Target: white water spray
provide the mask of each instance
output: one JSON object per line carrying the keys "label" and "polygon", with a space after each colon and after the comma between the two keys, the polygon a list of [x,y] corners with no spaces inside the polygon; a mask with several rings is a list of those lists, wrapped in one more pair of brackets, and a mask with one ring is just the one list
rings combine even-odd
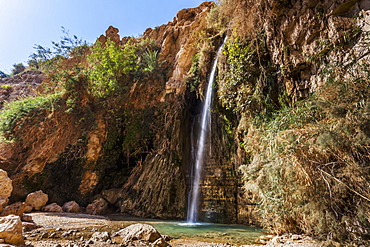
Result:
{"label": "white water spray", "polygon": [[204,148],[207,135],[208,129],[210,129],[210,107],[212,98],[213,88],[212,88],[215,78],[216,71],[217,67],[218,58],[221,51],[228,37],[225,37],[223,44],[219,48],[214,61],[208,83],[205,100],[202,111],[201,115],[200,132],[195,159],[195,165],[193,169],[193,177],[191,191],[190,204],[188,208],[187,222],[191,224],[195,224],[197,220],[197,214],[199,194],[199,190],[201,175],[204,159],[204,155],[205,151]]}

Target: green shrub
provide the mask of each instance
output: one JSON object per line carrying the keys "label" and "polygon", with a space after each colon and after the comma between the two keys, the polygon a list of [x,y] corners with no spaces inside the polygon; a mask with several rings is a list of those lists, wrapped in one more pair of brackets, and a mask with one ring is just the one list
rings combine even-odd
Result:
{"label": "green shrub", "polygon": [[135,72],[138,67],[138,58],[135,53],[136,49],[136,45],[132,44],[126,44],[121,46],[110,40],[108,40],[104,45],[99,43],[95,44],[92,48],[90,53],[87,58],[89,63],[88,71],[89,83],[88,91],[94,96],[101,98],[106,97],[115,91],[123,88],[122,80],[130,78],[130,74]]}
{"label": "green shrub", "polygon": [[61,92],[56,94],[52,94],[42,95],[24,98],[19,100],[13,101],[5,105],[3,109],[0,113],[0,130],[4,138],[9,141],[13,140],[16,136],[17,130],[17,125],[18,121],[22,121],[26,118],[31,118],[38,113],[44,109],[51,109],[56,102],[61,98]]}

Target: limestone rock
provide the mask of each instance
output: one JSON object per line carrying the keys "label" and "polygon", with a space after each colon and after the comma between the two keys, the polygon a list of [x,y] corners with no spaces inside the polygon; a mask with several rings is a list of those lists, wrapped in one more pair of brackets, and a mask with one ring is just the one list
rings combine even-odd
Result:
{"label": "limestone rock", "polygon": [[109,240],[110,238],[110,236],[108,232],[96,232],[92,235],[91,240],[94,241],[100,241],[105,242]]}
{"label": "limestone rock", "polygon": [[71,202],[66,202],[62,207],[62,208],[64,212],[76,213],[80,212],[80,206],[74,201],[69,201]]}
{"label": "limestone rock", "polygon": [[112,26],[108,26],[110,27],[106,30],[106,37],[115,42],[115,43],[119,43],[120,41],[120,35],[117,33],[119,33],[119,29]]}
{"label": "limestone rock", "polygon": [[22,223],[19,216],[11,215],[3,217],[0,217],[0,238],[4,239],[5,243],[17,245],[23,245],[25,244],[24,239],[22,233],[23,228],[22,227]]}
{"label": "limestone rock", "polygon": [[6,171],[0,169],[0,211],[1,213],[6,205],[7,205],[8,201],[8,196],[9,198],[13,190],[12,181],[8,176]]}
{"label": "limestone rock", "polygon": [[0,212],[2,212],[5,206],[8,204],[9,200],[10,199],[6,198],[2,197],[4,198],[0,198]]}
{"label": "limestone rock", "polygon": [[24,213],[28,213],[32,212],[33,208],[32,206],[26,204],[26,206],[24,212]]}
{"label": "limestone rock", "polygon": [[7,172],[1,169],[0,170],[0,198],[6,198],[10,197],[11,194],[13,189],[12,182],[12,180],[8,177]]}
{"label": "limestone rock", "polygon": [[57,203],[54,203],[47,205],[41,208],[42,211],[47,212],[63,212],[63,210],[61,206],[60,207]]}
{"label": "limestone rock", "polygon": [[155,242],[154,240],[153,246],[156,247],[164,247],[171,246],[162,238],[158,238]]}
{"label": "limestone rock", "polygon": [[39,210],[44,206],[45,206],[48,200],[48,195],[42,192],[44,191],[40,190],[35,192],[34,192],[27,195],[26,200],[26,204],[32,206],[34,210],[38,211]]}
{"label": "limestone rock", "polygon": [[24,231],[30,231],[38,228],[40,227],[33,222],[22,222],[22,226]]}
{"label": "limestone rock", "polygon": [[115,234],[121,236],[124,242],[136,240],[143,240],[151,242],[153,242],[162,237],[160,234],[153,226],[145,224],[133,224],[119,231]]}
{"label": "limestone rock", "polygon": [[[41,71],[33,70],[28,70],[13,76],[0,79],[0,108],[4,107],[2,103],[11,101],[27,96],[31,95],[35,95],[36,90],[37,86],[41,84],[45,77]],[[15,167],[7,167],[7,170],[11,171]],[[5,85],[10,85],[10,87],[5,88],[1,87],[1,86]]]}
{"label": "limestone rock", "polygon": [[2,216],[13,215],[19,216],[22,217],[26,206],[27,205],[23,202],[19,202],[6,206],[1,214]]}
{"label": "limestone rock", "polygon": [[112,189],[104,190],[101,192],[102,196],[107,202],[111,204],[115,204],[116,203],[118,198],[120,195],[121,189],[117,188],[110,188]]}
{"label": "limestone rock", "polygon": [[107,201],[102,198],[100,198],[95,200],[94,199],[93,203],[89,204],[86,208],[86,212],[87,214],[98,215],[103,214],[107,211],[108,203]]}
{"label": "limestone rock", "polygon": [[21,221],[24,222],[33,222],[32,216],[28,214],[23,214],[21,218]]}

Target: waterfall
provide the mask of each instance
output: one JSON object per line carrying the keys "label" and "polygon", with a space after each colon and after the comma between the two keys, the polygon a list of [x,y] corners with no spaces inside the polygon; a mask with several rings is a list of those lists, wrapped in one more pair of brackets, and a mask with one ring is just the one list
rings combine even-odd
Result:
{"label": "waterfall", "polygon": [[212,97],[213,89],[212,87],[214,82],[216,73],[218,58],[221,51],[226,41],[227,37],[226,36],[222,44],[219,48],[214,61],[211,72],[209,77],[208,84],[206,91],[205,101],[203,107],[201,115],[200,130],[199,138],[197,142],[197,147],[194,165],[192,173],[193,173],[192,180],[192,185],[189,200],[189,204],[187,218],[187,223],[196,223],[197,219],[197,215],[199,195],[199,190],[201,175],[204,159],[204,154],[205,152],[204,148],[207,136],[208,129],[211,129],[210,115],[211,113],[210,109]]}

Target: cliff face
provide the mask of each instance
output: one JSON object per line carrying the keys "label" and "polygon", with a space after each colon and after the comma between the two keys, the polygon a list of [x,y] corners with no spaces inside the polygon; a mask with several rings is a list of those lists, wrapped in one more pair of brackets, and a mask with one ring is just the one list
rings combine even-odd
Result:
{"label": "cliff face", "polygon": [[34,71],[30,70],[32,71],[27,71],[17,75],[13,77],[8,77],[0,79],[0,85],[1,89],[0,94],[0,106],[2,107],[5,103],[19,98],[20,97],[24,97],[30,95],[34,95],[36,91],[37,86],[41,84],[45,76],[39,71]]}

